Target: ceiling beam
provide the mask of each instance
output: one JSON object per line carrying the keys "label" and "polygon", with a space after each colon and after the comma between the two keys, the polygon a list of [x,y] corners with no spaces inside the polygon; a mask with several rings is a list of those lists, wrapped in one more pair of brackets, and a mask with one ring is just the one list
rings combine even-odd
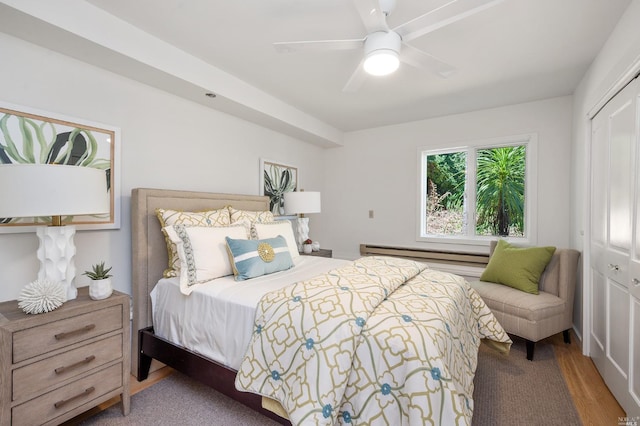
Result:
{"label": "ceiling beam", "polygon": [[[6,33],[22,39],[190,100],[295,138],[326,148],[342,146],[343,132],[216,67],[169,44],[82,0],[0,0],[0,28]],[[216,93],[215,99],[205,96],[207,92]]]}

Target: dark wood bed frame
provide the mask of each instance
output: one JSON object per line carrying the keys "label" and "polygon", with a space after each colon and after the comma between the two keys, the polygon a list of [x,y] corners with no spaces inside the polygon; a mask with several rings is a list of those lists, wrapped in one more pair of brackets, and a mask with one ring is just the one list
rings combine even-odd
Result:
{"label": "dark wood bed frame", "polygon": [[292,425],[289,421],[262,407],[262,396],[255,394],[237,391],[234,384],[236,371],[205,357],[175,345],[170,342],[155,335],[152,326],[138,331],[138,342],[139,346],[137,380],[142,381],[147,379],[153,359],[157,360],[237,401],[262,414],[284,425]]}
{"label": "dark wood bed frame", "polygon": [[204,384],[282,424],[291,425],[289,421],[262,406],[262,397],[255,394],[237,391],[234,384],[236,371],[219,363],[183,348],[155,335],[152,324],[150,293],[162,275],[168,260],[165,242],[155,212],[156,208],[190,211],[198,211],[221,208],[230,205],[237,209],[248,210],[269,210],[269,197],[170,190],[137,188],[132,190],[132,276],[133,298],[133,329],[138,331],[138,339],[132,340],[132,373],[139,381],[146,380],[151,369],[159,369],[162,365],[151,361],[156,360]]}

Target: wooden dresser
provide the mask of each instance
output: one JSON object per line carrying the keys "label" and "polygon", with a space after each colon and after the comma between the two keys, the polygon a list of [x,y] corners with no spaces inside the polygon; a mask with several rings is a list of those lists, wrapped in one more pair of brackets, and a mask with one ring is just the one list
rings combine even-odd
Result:
{"label": "wooden dresser", "polygon": [[117,395],[121,395],[123,415],[128,415],[130,408],[129,381],[130,357],[130,311],[129,296],[115,291],[109,298],[97,301],[89,298],[88,287],[79,288],[77,299],[69,301],[54,311],[35,315],[26,314],[18,306],[17,301],[0,302],[0,426],[39,425],[43,424],[54,425],[61,423]]}

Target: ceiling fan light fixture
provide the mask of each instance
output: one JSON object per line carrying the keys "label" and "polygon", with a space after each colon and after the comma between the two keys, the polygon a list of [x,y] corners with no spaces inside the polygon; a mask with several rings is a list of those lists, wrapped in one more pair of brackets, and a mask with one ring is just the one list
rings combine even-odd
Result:
{"label": "ceiling fan light fixture", "polygon": [[366,58],[363,65],[364,69],[368,74],[376,76],[382,76],[390,74],[396,71],[399,66],[399,60],[398,53],[392,50],[386,49],[382,49],[369,53]]}
{"label": "ceiling fan light fixture", "polygon": [[401,46],[401,38],[395,31],[378,31],[368,35],[364,44],[365,59],[363,65],[365,72],[371,75],[377,76],[381,76],[390,74],[397,70],[399,66],[399,54]]}

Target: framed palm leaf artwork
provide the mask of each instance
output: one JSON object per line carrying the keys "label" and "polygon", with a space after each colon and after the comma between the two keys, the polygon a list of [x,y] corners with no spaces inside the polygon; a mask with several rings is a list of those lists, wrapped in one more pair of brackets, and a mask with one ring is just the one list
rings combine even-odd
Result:
{"label": "framed palm leaf artwork", "polygon": [[[79,229],[116,229],[120,227],[120,190],[119,155],[120,130],[114,127],[11,104],[0,102],[0,168],[4,164],[57,164],[82,167],[90,167],[104,170],[107,183],[107,190],[104,196],[108,198],[111,212],[99,215],[63,217],[63,222],[77,225]],[[32,217],[34,218],[0,218],[0,233],[13,232],[30,232],[34,225],[50,221],[50,217],[46,218]]]}
{"label": "framed palm leaf artwork", "polygon": [[270,209],[274,215],[279,216],[284,215],[284,193],[295,191],[298,186],[298,168],[294,166],[272,161],[260,159],[260,195],[267,195],[270,199]]}

